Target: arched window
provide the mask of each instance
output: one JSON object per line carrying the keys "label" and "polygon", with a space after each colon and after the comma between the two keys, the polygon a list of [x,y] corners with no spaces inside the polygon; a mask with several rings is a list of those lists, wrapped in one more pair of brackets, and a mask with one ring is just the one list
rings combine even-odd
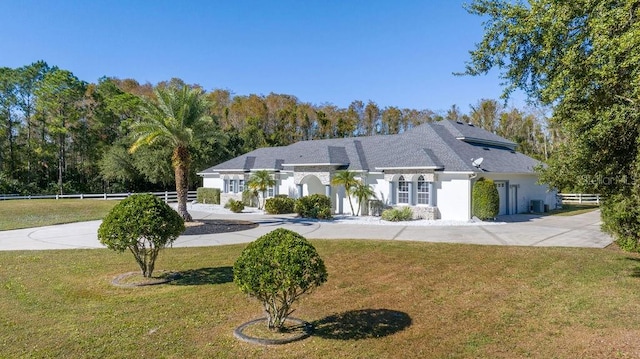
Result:
{"label": "arched window", "polygon": [[398,180],[397,199],[397,203],[409,204],[409,185],[407,181],[405,180],[404,176],[400,176]]}
{"label": "arched window", "polygon": [[426,182],[424,176],[422,176],[422,175],[418,177],[417,186],[417,203],[420,204],[425,204],[425,205],[429,203],[429,189],[428,182]]}

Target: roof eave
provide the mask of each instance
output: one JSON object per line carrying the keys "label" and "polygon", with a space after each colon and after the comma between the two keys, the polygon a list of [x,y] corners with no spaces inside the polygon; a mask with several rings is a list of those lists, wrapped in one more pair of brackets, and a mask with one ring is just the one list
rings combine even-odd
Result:
{"label": "roof eave", "polygon": [[444,166],[404,166],[402,167],[373,167],[377,170],[383,171],[386,170],[400,170],[409,169],[413,170],[417,169],[434,170],[440,170],[444,169]]}

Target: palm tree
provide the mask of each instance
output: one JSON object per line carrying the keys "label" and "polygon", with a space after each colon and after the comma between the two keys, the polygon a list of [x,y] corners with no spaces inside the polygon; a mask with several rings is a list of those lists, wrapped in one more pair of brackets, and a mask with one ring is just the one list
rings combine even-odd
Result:
{"label": "palm tree", "polygon": [[345,192],[347,196],[351,209],[351,213],[355,215],[352,202],[351,197],[353,190],[357,185],[360,181],[355,177],[356,173],[352,171],[345,170],[339,171],[335,173],[331,181],[332,185],[341,185],[345,188]]}
{"label": "palm tree", "polygon": [[358,200],[358,206],[357,215],[360,215],[361,207],[364,202],[371,198],[377,198],[374,191],[371,186],[363,182],[359,182],[353,189],[352,193]]}
{"label": "palm tree", "polygon": [[202,90],[198,88],[192,88],[185,85],[181,87],[174,86],[158,87],[154,88],[155,100],[146,100],[143,104],[143,117],[132,125],[132,133],[136,139],[129,151],[134,152],[141,146],[155,143],[168,145],[173,149],[172,156],[172,165],[174,170],[178,203],[178,212],[185,221],[192,221],[192,217],[188,212],[186,207],[188,190],[188,180],[191,157],[189,146],[203,139],[215,135],[215,128],[213,120],[208,115],[208,103]]}
{"label": "palm tree", "polygon": [[[265,201],[266,196],[266,192],[268,188],[273,186],[277,183],[271,176],[267,170],[260,170],[251,175],[247,183],[247,185],[254,193],[258,199],[258,206],[261,210]],[[261,204],[257,193],[262,193],[263,200]]]}

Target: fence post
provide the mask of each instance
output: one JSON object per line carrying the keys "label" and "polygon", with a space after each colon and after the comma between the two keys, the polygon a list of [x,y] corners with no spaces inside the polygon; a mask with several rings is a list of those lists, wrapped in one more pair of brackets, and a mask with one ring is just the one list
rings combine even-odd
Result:
{"label": "fence post", "polygon": [[582,193],[580,193],[578,194],[579,200],[580,205],[582,202]]}
{"label": "fence post", "polygon": [[81,193],[80,195],[80,199],[84,199],[84,194]]}
{"label": "fence post", "polygon": [[164,198],[165,203],[168,203],[168,193],[169,192],[165,191]]}
{"label": "fence post", "polygon": [[103,196],[104,200],[107,200],[107,193],[104,193]]}
{"label": "fence post", "polygon": [[59,194],[56,194],[56,200],[60,199],[59,198]]}

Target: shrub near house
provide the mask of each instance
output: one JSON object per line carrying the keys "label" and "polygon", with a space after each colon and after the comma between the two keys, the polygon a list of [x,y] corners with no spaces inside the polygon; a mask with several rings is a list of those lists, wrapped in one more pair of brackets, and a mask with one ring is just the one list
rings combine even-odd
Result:
{"label": "shrub near house", "polygon": [[491,179],[481,178],[476,181],[473,187],[472,208],[472,214],[482,220],[494,218],[499,214],[499,194],[494,182]]}
{"label": "shrub near house", "polygon": [[314,194],[309,196],[305,196],[298,199],[295,204],[295,212],[300,216],[305,218],[332,219],[332,207],[330,198],[321,194]]}
{"label": "shrub near house", "polygon": [[271,214],[279,214],[294,213],[295,201],[294,199],[286,197],[274,197],[272,198],[268,198],[265,203],[265,209],[266,213]]}

